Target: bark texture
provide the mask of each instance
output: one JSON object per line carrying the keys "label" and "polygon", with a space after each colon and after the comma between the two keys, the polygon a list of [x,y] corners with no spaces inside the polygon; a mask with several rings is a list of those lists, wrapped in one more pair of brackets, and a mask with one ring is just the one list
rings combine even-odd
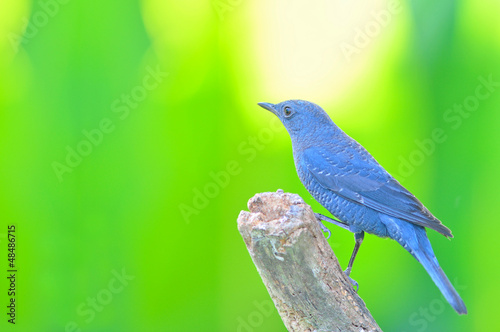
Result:
{"label": "bark texture", "polygon": [[249,200],[248,205],[250,212],[242,211],[238,218],[238,227],[253,261],[288,331],[381,331],[362,300],[355,291],[340,266],[337,259],[323,234],[311,209],[297,194],[284,193],[280,190],[275,193],[259,193]]}

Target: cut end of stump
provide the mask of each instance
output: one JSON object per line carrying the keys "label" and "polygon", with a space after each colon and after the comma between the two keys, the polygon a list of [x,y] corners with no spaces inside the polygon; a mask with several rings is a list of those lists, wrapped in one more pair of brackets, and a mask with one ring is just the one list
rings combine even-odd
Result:
{"label": "cut end of stump", "polygon": [[[306,227],[313,231],[314,227],[307,221],[315,220],[314,214],[310,208],[298,194],[284,193],[281,189],[276,192],[267,192],[257,194],[248,201],[248,207],[250,212],[246,211],[241,211],[238,219],[238,228],[244,239],[247,246],[250,245],[252,239],[258,239],[267,236],[276,236],[288,242],[288,237],[294,234],[298,229]],[[321,232],[316,232],[316,236],[324,237]]]}

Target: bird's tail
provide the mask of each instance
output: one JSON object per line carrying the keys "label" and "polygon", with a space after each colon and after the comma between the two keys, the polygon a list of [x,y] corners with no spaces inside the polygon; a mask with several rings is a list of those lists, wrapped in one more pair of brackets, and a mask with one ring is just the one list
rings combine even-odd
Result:
{"label": "bird's tail", "polygon": [[407,249],[424,267],[438,288],[439,288],[443,295],[453,308],[460,314],[467,314],[467,310],[463,301],[441,268],[433,252],[429,239],[428,239],[424,228],[417,226],[415,228],[418,247],[413,249],[410,243],[407,244],[411,247]]}

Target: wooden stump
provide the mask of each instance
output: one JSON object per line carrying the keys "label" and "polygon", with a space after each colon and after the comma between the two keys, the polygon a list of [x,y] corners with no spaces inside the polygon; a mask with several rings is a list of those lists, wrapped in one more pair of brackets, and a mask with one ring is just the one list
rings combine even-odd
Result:
{"label": "wooden stump", "polygon": [[337,259],[322,232],[310,207],[296,194],[284,193],[280,190],[276,193],[265,193],[257,194],[248,201],[249,212],[243,210],[238,217],[238,227],[253,261],[288,331],[381,331],[362,300],[355,291],[340,266]]}

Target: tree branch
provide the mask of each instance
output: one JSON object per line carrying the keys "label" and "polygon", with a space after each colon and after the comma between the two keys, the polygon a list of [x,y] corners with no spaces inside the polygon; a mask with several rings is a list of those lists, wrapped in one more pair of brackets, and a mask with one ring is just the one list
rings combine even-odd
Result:
{"label": "tree branch", "polygon": [[353,289],[348,279],[342,270],[332,250],[324,236],[310,207],[296,194],[284,193],[280,190],[276,193],[265,193],[257,194],[248,201],[249,212],[243,210],[238,217],[238,228],[256,267],[288,331],[381,331],[362,300]]}

